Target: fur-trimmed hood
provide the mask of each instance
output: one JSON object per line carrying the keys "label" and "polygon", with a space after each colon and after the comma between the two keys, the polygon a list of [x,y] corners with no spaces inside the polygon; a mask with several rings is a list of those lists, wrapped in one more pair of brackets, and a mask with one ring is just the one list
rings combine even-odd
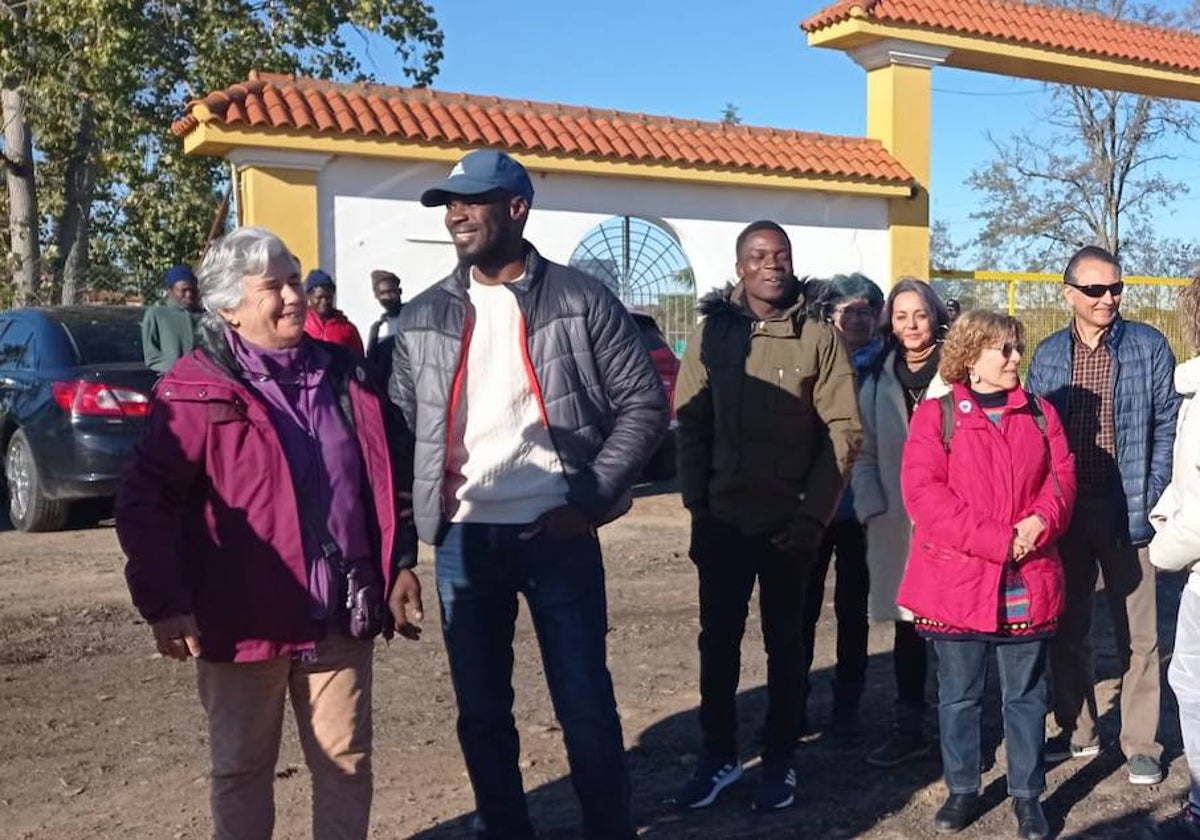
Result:
{"label": "fur-trimmed hood", "polygon": [[[753,321],[759,320],[744,302],[745,294],[743,282],[728,283],[722,288],[713,290],[700,299],[697,307],[700,315],[706,318],[717,316],[738,317]],[[809,316],[807,309],[806,282],[801,280],[797,299],[778,320],[791,319],[797,330]]]}

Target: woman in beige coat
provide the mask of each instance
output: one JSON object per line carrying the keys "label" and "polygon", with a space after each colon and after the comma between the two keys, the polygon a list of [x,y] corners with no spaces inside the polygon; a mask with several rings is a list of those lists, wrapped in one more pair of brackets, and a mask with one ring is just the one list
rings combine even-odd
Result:
{"label": "woman in beige coat", "polygon": [[911,614],[896,605],[896,597],[908,554],[911,522],[904,508],[900,486],[901,458],[913,411],[920,401],[949,393],[949,386],[937,375],[941,338],[950,322],[945,308],[927,282],[905,277],[890,289],[881,320],[886,344],[858,393],[863,427],[863,444],[852,474],[855,512],[867,531],[867,562],[870,574],[869,614],[872,621],[891,621],[895,623],[894,666],[897,688],[894,723],[887,740],[868,754],[868,763],[888,768],[929,753],[932,745],[925,723],[926,708],[925,685],[928,666],[926,643],[914,631]]}

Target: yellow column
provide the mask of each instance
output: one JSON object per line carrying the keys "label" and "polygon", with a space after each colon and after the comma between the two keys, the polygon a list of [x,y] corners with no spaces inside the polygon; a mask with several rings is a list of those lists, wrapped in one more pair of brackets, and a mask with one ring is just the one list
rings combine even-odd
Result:
{"label": "yellow column", "polygon": [[301,263],[302,272],[318,267],[320,258],[319,245],[317,170],[284,168],[250,165],[239,169],[240,220],[242,225],[264,227],[279,236]]}
{"label": "yellow column", "polygon": [[867,70],[867,135],[881,141],[885,147],[914,177],[917,185],[911,198],[889,199],[890,284],[905,274],[927,280],[929,269],[929,185],[931,162],[931,69],[944,60],[949,51],[928,46],[892,41],[882,41],[855,50],[851,56]]}

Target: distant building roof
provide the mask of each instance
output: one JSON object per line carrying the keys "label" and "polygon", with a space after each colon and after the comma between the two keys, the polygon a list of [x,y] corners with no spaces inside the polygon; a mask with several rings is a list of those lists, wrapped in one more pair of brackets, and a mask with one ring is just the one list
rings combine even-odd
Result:
{"label": "distant building roof", "polygon": [[1200,35],[1185,31],[1124,21],[1101,14],[1077,11],[1038,3],[1016,3],[1003,0],[839,0],[803,22],[801,27],[810,34],[848,19],[862,19],[995,39],[1016,44],[1048,48],[1178,70],[1200,72]]}
{"label": "distant building roof", "polygon": [[516,153],[541,153],[566,157],[856,181],[890,185],[912,184],[912,175],[875,140],[798,131],[745,126],[424,89],[364,84],[345,84],[253,71],[249,79],[189,103],[185,116],[172,124],[172,133],[183,138],[201,123],[327,135],[393,138],[403,141],[460,146],[501,148]]}

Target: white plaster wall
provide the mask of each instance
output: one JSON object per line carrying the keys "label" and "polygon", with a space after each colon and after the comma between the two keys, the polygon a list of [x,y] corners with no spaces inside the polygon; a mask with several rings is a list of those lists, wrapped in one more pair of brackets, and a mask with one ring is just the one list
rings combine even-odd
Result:
{"label": "white plaster wall", "polygon": [[[711,186],[638,179],[533,172],[535,201],[525,234],[547,258],[565,263],[588,230],[614,215],[636,215],[662,221],[674,231],[693,268],[700,294],[733,279],[734,243],[738,233],[748,222],[765,217],[781,223],[792,239],[797,274],[826,275],[837,272],[860,271],[888,286],[887,204],[885,200],[806,191],[788,191]],[[443,210],[420,207],[419,193],[446,176],[448,165],[335,158],[326,165],[318,178],[322,266],[338,280],[338,304],[365,334],[379,311],[370,291],[369,272],[376,268],[388,268],[400,275],[406,301],[451,271],[456,258],[443,224]]]}

